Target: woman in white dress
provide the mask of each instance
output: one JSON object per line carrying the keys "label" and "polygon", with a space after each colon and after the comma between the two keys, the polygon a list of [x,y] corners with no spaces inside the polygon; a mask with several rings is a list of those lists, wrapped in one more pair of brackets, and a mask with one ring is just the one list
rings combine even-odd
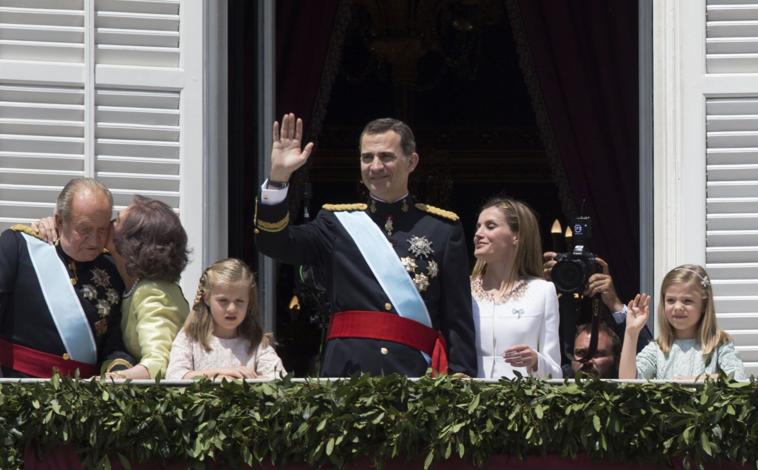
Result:
{"label": "woman in white dress", "polygon": [[478,377],[486,378],[515,377],[514,370],[525,376],[561,378],[559,335],[559,314],[557,294],[554,285],[542,278],[542,250],[537,221],[533,212],[526,204],[512,199],[496,198],[486,203],[479,215],[474,238],[476,263],[471,278],[474,316],[477,338]]}

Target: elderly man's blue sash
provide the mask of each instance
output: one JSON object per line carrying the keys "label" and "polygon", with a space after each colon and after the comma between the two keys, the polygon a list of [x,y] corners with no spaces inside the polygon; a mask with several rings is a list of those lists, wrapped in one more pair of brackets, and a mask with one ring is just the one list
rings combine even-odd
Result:
{"label": "elderly man's blue sash", "polygon": [[64,346],[71,359],[88,364],[97,364],[97,349],[90,325],[77,295],[71,283],[68,271],[59,257],[55,247],[28,235],[22,234],[26,241],[30,257],[38,278],[43,295]]}
{"label": "elderly man's blue sash", "polygon": [[356,211],[354,212],[336,212],[335,215],[353,240],[382,288],[400,316],[417,322],[431,328],[432,324],[426,305],[388,240],[375,223],[364,212]]}

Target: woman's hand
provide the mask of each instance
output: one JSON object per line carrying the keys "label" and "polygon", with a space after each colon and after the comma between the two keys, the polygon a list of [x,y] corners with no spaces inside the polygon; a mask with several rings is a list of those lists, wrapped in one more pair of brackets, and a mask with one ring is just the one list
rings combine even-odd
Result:
{"label": "woman's hand", "polygon": [[144,379],[151,379],[150,374],[146,367],[140,364],[128,369],[106,373],[106,378],[116,380],[133,379],[131,380]]}
{"label": "woman's hand", "polygon": [[649,313],[649,308],[650,296],[646,294],[637,294],[629,303],[626,318],[626,331],[629,332],[638,334],[642,329],[646,325]]}
{"label": "woman's hand", "polygon": [[40,237],[44,240],[49,243],[54,243],[58,241],[59,235],[55,223],[55,218],[52,216],[43,218],[31,223],[31,227],[39,233]]}
{"label": "woman's hand", "polygon": [[505,350],[503,355],[505,362],[514,367],[526,367],[528,371],[533,372],[537,371],[538,361],[538,357],[537,352],[527,345],[520,344],[512,346]]}

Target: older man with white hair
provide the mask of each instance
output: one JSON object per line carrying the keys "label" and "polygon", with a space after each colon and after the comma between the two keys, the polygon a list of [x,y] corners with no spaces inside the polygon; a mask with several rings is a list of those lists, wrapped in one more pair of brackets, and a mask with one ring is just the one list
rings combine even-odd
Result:
{"label": "older man with white hair", "polygon": [[102,183],[90,178],[78,178],[70,181],[59,194],[56,207],[55,224],[60,237],[54,245],[46,243],[37,231],[25,225],[17,225],[0,234],[0,363],[4,377],[51,377],[55,370],[64,375],[74,375],[77,369],[82,378],[100,374],[100,366],[128,367],[130,357],[124,353],[119,325],[121,299],[124,286],[113,261],[104,249],[111,233],[112,195]]}

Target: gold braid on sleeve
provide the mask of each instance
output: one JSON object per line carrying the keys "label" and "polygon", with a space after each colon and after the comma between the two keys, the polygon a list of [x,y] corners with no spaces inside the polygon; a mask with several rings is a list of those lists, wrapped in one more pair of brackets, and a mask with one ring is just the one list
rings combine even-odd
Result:
{"label": "gold braid on sleeve", "polygon": [[276,222],[271,223],[259,220],[256,221],[256,228],[262,231],[271,233],[275,233],[283,230],[289,223],[289,213],[284,218]]}

